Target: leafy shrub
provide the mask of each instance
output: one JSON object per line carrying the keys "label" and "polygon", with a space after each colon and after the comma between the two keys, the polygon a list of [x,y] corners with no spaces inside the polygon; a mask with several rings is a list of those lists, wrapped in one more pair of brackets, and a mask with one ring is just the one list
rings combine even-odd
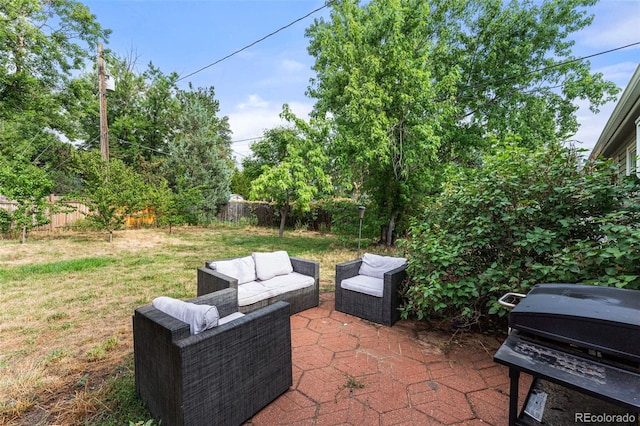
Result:
{"label": "leafy shrub", "polygon": [[435,315],[476,317],[480,314],[504,315],[507,311],[495,301],[509,291],[526,293],[534,284],[546,282],[583,282],[592,284],[640,289],[640,239],[638,205],[638,181],[634,178],[615,184],[616,168],[609,161],[597,160],[580,169],[576,153],[556,145],[550,145],[533,153],[511,146],[503,147],[498,154],[486,158],[481,168],[452,170],[441,194],[432,199],[423,215],[413,220],[408,238],[401,243],[408,251],[411,282],[406,292],[407,302],[403,309],[403,316],[417,315],[418,319]]}
{"label": "leafy shrub", "polygon": [[10,213],[7,209],[1,208],[0,209],[0,234],[4,234],[8,232],[11,228],[12,222],[13,220],[11,212]]}

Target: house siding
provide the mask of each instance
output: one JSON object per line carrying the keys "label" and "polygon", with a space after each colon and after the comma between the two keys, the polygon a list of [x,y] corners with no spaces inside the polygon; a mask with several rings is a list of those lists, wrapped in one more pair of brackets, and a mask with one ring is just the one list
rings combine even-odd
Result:
{"label": "house siding", "polygon": [[618,174],[619,178],[635,173],[640,175],[637,156],[640,146],[640,64],[636,69],[629,82],[619,99],[618,103],[603,130],[590,156],[591,160],[599,157],[610,158],[618,167]]}

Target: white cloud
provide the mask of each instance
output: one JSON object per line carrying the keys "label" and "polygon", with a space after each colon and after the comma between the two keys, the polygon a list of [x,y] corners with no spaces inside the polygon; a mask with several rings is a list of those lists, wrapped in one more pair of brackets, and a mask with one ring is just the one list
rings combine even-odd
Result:
{"label": "white cloud", "polygon": [[288,59],[284,59],[280,64],[280,68],[285,72],[290,73],[296,73],[307,70],[307,66],[303,63],[298,61]]}
{"label": "white cloud", "polygon": [[269,103],[263,99],[258,95],[254,94],[248,95],[247,101],[236,105],[239,110],[252,109],[259,108],[257,109],[267,108],[269,107]]}
{"label": "white cloud", "polygon": [[594,70],[596,72],[601,72],[605,80],[611,81],[624,89],[630,80],[635,70],[638,65],[637,63],[626,61],[628,62],[622,62],[599,68]]}
{"label": "white cloud", "polygon": [[[586,46],[601,49],[612,48],[634,43],[640,40],[640,27],[638,19],[640,15],[640,2],[635,0],[631,1],[611,1],[603,2],[597,7],[593,24],[582,32],[582,43]],[[635,46],[628,49],[638,49],[640,46]]]}
{"label": "white cloud", "polygon": [[[250,146],[254,139],[263,136],[264,131],[275,127],[288,124],[279,116],[282,110],[282,103],[274,101],[272,102],[264,99],[258,95],[254,94],[248,96],[247,100],[236,105],[231,113],[224,113],[229,119],[230,128],[233,131],[232,140],[237,142],[232,143],[232,149],[236,155],[236,159],[239,160],[245,156],[250,155]],[[306,120],[313,107],[312,103],[298,102],[289,102],[290,108],[297,116]]]}
{"label": "white cloud", "polygon": [[576,148],[584,148],[588,150],[587,155],[594,147],[617,102],[610,102],[601,107],[599,114],[593,114],[589,109],[589,104],[585,101],[577,103],[580,107],[577,113],[577,119],[580,124],[579,131],[570,139],[577,141]]}

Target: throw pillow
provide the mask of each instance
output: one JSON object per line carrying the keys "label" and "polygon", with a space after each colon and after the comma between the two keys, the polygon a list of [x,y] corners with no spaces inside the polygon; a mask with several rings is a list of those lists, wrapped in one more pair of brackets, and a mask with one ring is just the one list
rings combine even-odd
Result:
{"label": "throw pillow", "polygon": [[254,261],[252,256],[248,256],[229,260],[211,262],[210,267],[215,270],[238,280],[238,284],[242,284],[256,280],[256,270]]}
{"label": "throw pillow", "polygon": [[392,270],[404,265],[406,262],[405,258],[398,257],[384,256],[366,253],[365,253],[359,270],[359,274],[377,278],[384,278],[384,273]]}
{"label": "throw pillow", "polygon": [[254,253],[252,254],[255,264],[256,275],[259,280],[267,280],[280,275],[285,275],[294,271],[288,254],[286,251],[276,251],[269,253]]}
{"label": "throw pillow", "polygon": [[218,325],[219,314],[216,306],[208,305],[200,305],[164,296],[156,297],[152,302],[152,305],[159,310],[190,325],[190,330],[191,334],[197,334],[203,331],[214,327]]}

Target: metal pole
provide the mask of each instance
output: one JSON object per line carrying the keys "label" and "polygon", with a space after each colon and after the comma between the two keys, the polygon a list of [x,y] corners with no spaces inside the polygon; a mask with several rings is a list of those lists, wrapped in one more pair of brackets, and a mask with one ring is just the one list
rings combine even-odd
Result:
{"label": "metal pole", "polygon": [[109,161],[109,149],[108,134],[107,113],[106,98],[105,75],[105,69],[103,55],[103,48],[101,42],[98,45],[98,67],[99,89],[99,99],[100,121],[100,146],[103,160]]}
{"label": "metal pole", "polygon": [[359,211],[359,224],[358,243],[358,252],[357,257],[360,258],[360,250],[361,234],[362,224],[365,208],[364,206],[360,206],[358,207]]}
{"label": "metal pole", "polygon": [[361,234],[362,222],[362,218],[360,218],[359,225],[358,243],[358,252],[357,257],[360,258],[360,246]]}

